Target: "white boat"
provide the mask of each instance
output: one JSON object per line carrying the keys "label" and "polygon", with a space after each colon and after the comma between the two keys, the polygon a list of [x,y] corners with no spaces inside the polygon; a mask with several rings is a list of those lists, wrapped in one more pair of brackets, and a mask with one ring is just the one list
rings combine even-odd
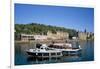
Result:
{"label": "white boat", "polygon": [[45,57],[43,58],[52,57],[59,57],[63,56],[63,55],[61,50],[49,48],[46,44],[41,44],[43,45],[39,48],[34,49],[30,49],[25,52],[29,53],[27,54],[32,56],[35,57]]}
{"label": "white boat", "polygon": [[61,53],[64,55],[79,55],[81,50],[82,49],[80,45],[76,48],[73,48],[71,43],[55,43],[48,46],[51,48],[57,49],[63,52]]}

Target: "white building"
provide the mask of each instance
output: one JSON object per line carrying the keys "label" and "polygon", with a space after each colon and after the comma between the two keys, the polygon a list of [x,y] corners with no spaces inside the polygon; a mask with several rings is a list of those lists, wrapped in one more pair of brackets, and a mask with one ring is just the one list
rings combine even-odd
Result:
{"label": "white building", "polygon": [[34,35],[35,40],[46,40],[47,38],[47,36],[45,35]]}
{"label": "white building", "polygon": [[21,41],[25,41],[36,40],[46,40],[47,38],[47,36],[45,35],[39,35],[27,34],[21,34]]}
{"label": "white building", "polygon": [[30,34],[21,34],[21,38],[20,36],[21,40],[22,41],[27,41],[34,40],[34,35]]}

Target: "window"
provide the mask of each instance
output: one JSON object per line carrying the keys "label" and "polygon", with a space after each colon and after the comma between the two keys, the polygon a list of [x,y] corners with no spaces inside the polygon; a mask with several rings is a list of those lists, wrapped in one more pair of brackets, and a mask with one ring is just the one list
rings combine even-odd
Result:
{"label": "window", "polygon": [[49,56],[49,53],[43,53],[43,56]]}
{"label": "window", "polygon": [[57,53],[57,55],[60,55],[60,53]]}
{"label": "window", "polygon": [[51,55],[57,55],[55,53],[51,53]]}
{"label": "window", "polygon": [[38,53],[38,56],[42,56],[42,53]]}

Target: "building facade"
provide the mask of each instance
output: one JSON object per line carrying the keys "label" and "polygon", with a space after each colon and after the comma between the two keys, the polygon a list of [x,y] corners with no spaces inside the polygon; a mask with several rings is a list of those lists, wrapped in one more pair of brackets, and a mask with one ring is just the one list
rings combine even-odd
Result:
{"label": "building facade", "polygon": [[86,40],[88,35],[86,34],[88,33],[80,32],[78,34],[78,38],[81,40]]}
{"label": "building facade", "polygon": [[61,39],[59,40],[64,39],[68,39],[69,38],[69,34],[66,32],[57,31],[56,33],[51,33],[53,32],[49,31],[48,30],[47,35],[43,35],[31,34],[21,34],[20,37],[21,42],[22,41],[26,41],[39,40],[43,41],[44,40],[50,40],[48,39],[53,40],[54,40],[58,39],[56,40]]}
{"label": "building facade", "polygon": [[21,34],[20,38],[22,42],[23,41],[26,41],[35,40],[34,35],[30,34]]}
{"label": "building facade", "polygon": [[45,35],[34,35],[35,40],[42,40],[40,41],[44,40],[47,40],[47,36]]}
{"label": "building facade", "polygon": [[47,36],[45,35],[39,35],[27,34],[21,34],[21,36],[20,40],[22,41],[26,41],[39,40],[47,40]]}
{"label": "building facade", "polygon": [[68,39],[69,37],[69,33],[65,32],[58,31],[55,33],[50,32],[52,31],[48,31],[47,34],[48,39]]}

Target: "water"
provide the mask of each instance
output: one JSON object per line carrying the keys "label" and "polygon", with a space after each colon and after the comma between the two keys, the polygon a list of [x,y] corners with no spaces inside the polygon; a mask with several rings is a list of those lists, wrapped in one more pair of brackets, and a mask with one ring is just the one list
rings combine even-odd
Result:
{"label": "water", "polygon": [[79,43],[82,48],[81,55],[79,56],[66,56],[59,58],[49,58],[45,59],[43,58],[39,59],[30,57],[28,57],[27,53],[24,51],[31,48],[35,48],[34,44],[35,45],[36,44],[30,43],[15,43],[15,65],[22,65],[37,64],[41,64],[56,63],[70,62],[74,62],[87,61],[93,61],[94,59],[94,41],[82,41],[78,42],[73,42],[75,48],[76,47],[77,47]]}

